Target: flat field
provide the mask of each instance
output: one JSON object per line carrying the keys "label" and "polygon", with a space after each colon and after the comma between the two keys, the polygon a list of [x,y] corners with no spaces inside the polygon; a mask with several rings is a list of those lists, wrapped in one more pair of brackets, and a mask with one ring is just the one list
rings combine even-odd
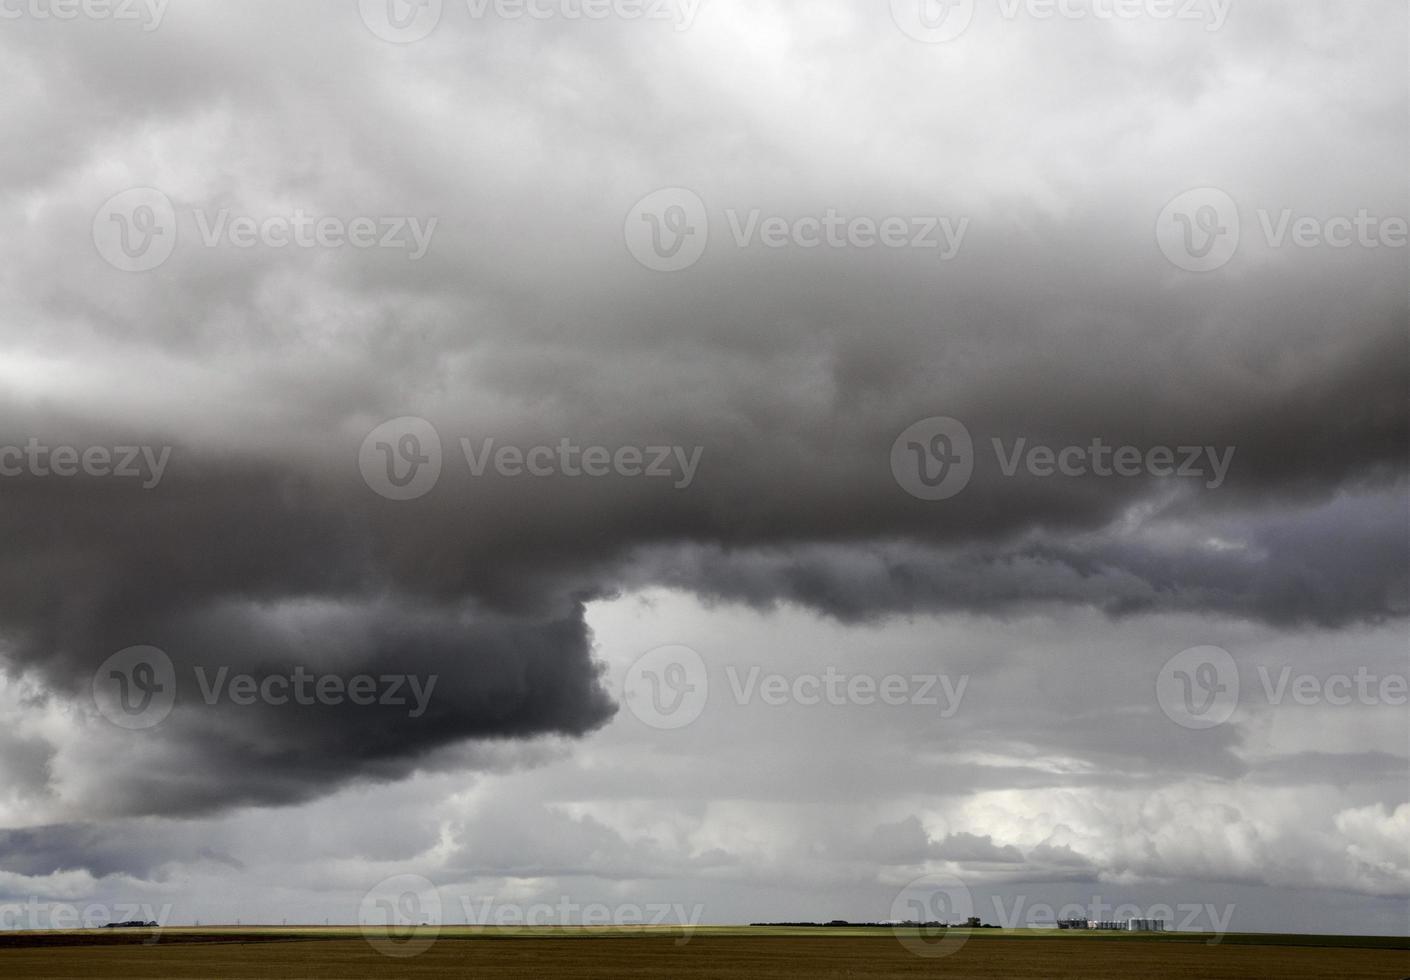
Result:
{"label": "flat field", "polygon": [[1129,980],[1133,978],[1278,978],[1284,980],[1410,977],[1410,940],[1401,938],[1235,934],[1214,943],[1197,934],[1136,935],[977,930],[951,955],[932,959],[913,954],[888,930],[701,927],[685,943],[677,931],[648,929],[443,929],[420,955],[398,959],[378,952],[352,928],[248,928],[164,929],[159,936],[137,930],[96,932],[0,934],[0,977],[33,980],[256,980],[344,980],[486,978],[522,980],[588,980],[594,978],[669,978],[673,980],[825,980],[829,978],[1032,978],[1036,980]]}

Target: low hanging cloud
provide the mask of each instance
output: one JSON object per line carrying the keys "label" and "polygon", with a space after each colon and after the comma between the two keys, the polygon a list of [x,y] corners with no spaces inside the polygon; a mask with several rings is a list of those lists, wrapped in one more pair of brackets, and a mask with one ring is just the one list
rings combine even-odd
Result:
{"label": "low hanging cloud", "polygon": [[[494,766],[497,748],[566,739],[586,750],[618,713],[588,610],[664,586],[735,610],[806,611],[833,629],[935,616],[998,623],[1096,610],[1105,629],[1187,615],[1242,630],[1357,632],[1402,623],[1410,608],[1410,557],[1404,535],[1410,372],[1404,248],[1278,245],[1264,230],[1283,218],[1406,215],[1405,11],[1395,4],[1246,4],[1220,25],[1004,22],[948,48],[914,42],[881,10],[719,2],[678,31],[632,22],[465,21],[463,5],[417,45],[386,44],[349,4],[179,4],[152,30],[17,18],[0,31],[0,80],[18,96],[0,110],[0,212],[11,232],[0,246],[0,708],[17,722],[0,737],[0,813],[38,813],[0,841],[0,867],[20,873],[158,874],[157,847],[106,848],[84,821],[213,820],[248,809],[313,807],[331,794]],[[1243,729],[1171,746],[1139,714],[1074,702],[1007,720],[1002,757],[1060,743],[1068,780],[1095,795],[1128,778],[1335,782],[1349,751],[1249,760]],[[1106,853],[1087,842],[921,823],[919,817],[870,843],[936,860],[1158,876],[1209,863]],[[1209,184],[1236,201],[1244,238],[1227,267],[1195,274],[1162,255],[1155,223],[1175,196]],[[108,725],[93,705],[94,673],[120,649],[152,646],[170,659],[176,700],[160,724],[130,733]],[[1404,885],[1386,842],[1403,838],[1403,800],[1388,793],[1321,816],[1364,863],[1307,880],[1389,895]],[[136,187],[161,191],[181,231],[168,260],[143,274],[115,269],[93,237],[104,203]],[[684,188],[701,201],[711,237],[694,266],[663,274],[638,262],[623,224],[660,188]],[[219,221],[290,222],[299,214],[420,229],[416,249],[246,246],[199,234]],[[894,465],[897,437],[934,416],[956,420],[973,439],[973,475],[948,500],[920,499]],[[437,433],[440,479],[417,499],[388,499],[359,469],[368,433],[407,416]],[[668,449],[689,473],[476,471],[471,447]],[[764,231],[834,217],[950,228],[949,249],[764,244]],[[603,821],[549,811],[535,831],[624,862],[687,876],[716,858],[628,841]],[[400,701],[238,704],[238,679],[402,678]],[[1051,768],[947,759],[966,792],[1050,792]],[[569,869],[572,847],[494,861],[468,850],[457,869],[509,876]],[[1404,758],[1380,746],[1355,754],[1353,770],[1389,786]],[[1094,466],[1094,445],[1139,453],[1140,470],[1124,476]],[[1154,448],[1200,466],[1184,476],[1144,462]],[[1085,468],[1070,475],[1042,462],[1071,448]],[[488,837],[522,843],[512,825],[489,823]],[[1169,655],[1154,624],[1145,658]]]}

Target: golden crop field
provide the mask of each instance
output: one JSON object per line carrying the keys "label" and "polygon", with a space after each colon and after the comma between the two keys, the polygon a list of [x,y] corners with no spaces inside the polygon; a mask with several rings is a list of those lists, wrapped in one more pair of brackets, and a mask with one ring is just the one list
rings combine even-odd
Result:
{"label": "golden crop field", "polygon": [[975,934],[951,955],[935,958],[917,957],[888,933],[705,928],[682,944],[679,936],[645,929],[629,935],[619,930],[445,930],[417,956],[400,958],[382,955],[352,929],[281,929],[165,930],[154,944],[142,934],[17,935],[0,938],[0,976],[42,980],[172,980],[190,978],[205,980],[353,980],[478,977],[517,980],[584,980],[599,978],[670,978],[674,980],[773,980],[845,978],[1031,978],[1035,980],[1128,980],[1132,978],[1273,978],[1299,980],[1359,978],[1396,980],[1410,975],[1410,941],[1402,939],[1238,935],[1213,945],[1195,936],[1113,936],[987,931]]}

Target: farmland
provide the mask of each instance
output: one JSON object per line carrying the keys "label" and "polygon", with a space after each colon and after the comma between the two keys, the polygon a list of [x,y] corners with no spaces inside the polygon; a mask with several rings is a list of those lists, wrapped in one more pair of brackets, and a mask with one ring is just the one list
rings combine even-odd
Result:
{"label": "farmland", "polygon": [[521,929],[444,928],[416,957],[382,956],[353,928],[250,928],[164,929],[160,931],[0,934],[0,976],[39,980],[193,978],[307,978],[314,979],[483,977],[568,980],[615,977],[670,977],[674,980],[875,978],[879,980],[914,977],[1118,980],[1133,977],[1229,978],[1398,978],[1410,976],[1410,940],[1400,938],[1234,934],[1213,943],[1200,934],[1124,935],[992,930],[976,931],[950,955],[936,959],[915,955],[887,931],[702,927],[685,942],[680,930],[551,928]]}

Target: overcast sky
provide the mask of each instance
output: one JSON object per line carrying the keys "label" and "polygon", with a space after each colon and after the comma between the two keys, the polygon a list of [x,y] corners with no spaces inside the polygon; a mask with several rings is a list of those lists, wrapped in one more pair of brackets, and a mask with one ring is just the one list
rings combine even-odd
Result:
{"label": "overcast sky", "polygon": [[960,881],[985,919],[1036,903],[1191,905],[1239,930],[1410,931],[1410,800],[1407,265],[1408,9],[1394,0],[1105,2],[888,3],[629,0],[536,0],[530,12],[492,0],[128,3],[58,18],[48,0],[0,2],[0,683],[0,905],[169,905],[164,921],[356,921],[364,897],[398,875],[437,886],[447,920],[463,921],[462,901],[699,904],[701,922],[889,917],[909,881]]}

